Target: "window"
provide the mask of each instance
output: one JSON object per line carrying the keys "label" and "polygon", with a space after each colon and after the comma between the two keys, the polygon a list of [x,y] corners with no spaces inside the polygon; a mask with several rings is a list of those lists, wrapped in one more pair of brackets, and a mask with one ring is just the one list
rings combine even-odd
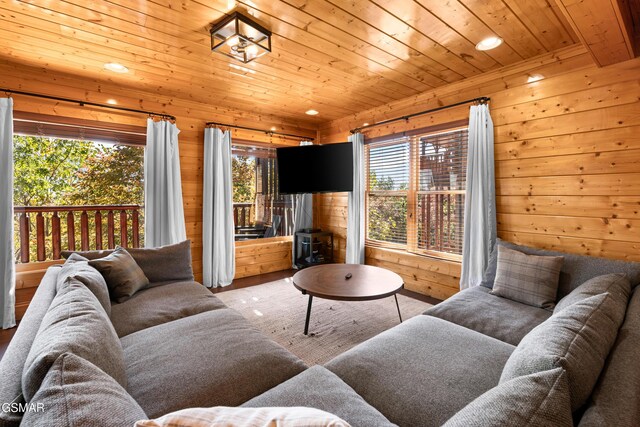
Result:
{"label": "window", "polygon": [[144,197],[143,174],[145,128],[21,113],[17,113],[14,122],[14,185],[13,189],[15,260],[23,264],[36,261],[56,260],[61,258],[61,251],[113,248],[117,245],[134,248],[143,245],[143,202]]}
{"label": "window", "polygon": [[367,244],[405,249],[416,253],[427,254],[452,259],[459,259],[462,251],[467,148],[467,129],[465,128],[378,140],[368,143],[365,147],[367,182],[366,194],[367,210]]}
{"label": "window", "polygon": [[276,149],[239,144],[232,144],[232,177],[233,183],[234,221],[236,228],[236,240],[248,240],[258,238],[284,236],[293,235],[293,219],[295,204],[295,197],[289,195],[285,196],[278,193],[278,181],[276,153]]}

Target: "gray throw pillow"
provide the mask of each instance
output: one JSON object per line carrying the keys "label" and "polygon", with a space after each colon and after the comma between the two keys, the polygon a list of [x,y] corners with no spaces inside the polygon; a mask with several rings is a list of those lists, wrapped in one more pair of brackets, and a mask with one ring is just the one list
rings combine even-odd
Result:
{"label": "gray throw pillow", "polygon": [[[36,410],[25,412],[22,424],[33,427],[71,427],[80,426],[131,427],[139,420],[145,420],[147,416],[135,400],[126,392],[124,388],[93,364],[73,354],[66,353],[59,356],[49,370],[40,388],[30,402]],[[43,411],[36,411],[40,407]]]}
{"label": "gray throw pillow", "polygon": [[443,427],[518,427],[522,426],[535,427],[544,427],[553,426],[558,427],[573,426],[568,384],[566,372],[561,367],[550,370],[515,378],[509,381],[502,383],[486,392],[467,405],[446,422]]}
{"label": "gray throw pillow", "polygon": [[502,246],[532,255],[555,256],[563,256],[564,260],[560,276],[558,291],[558,296],[563,297],[590,279],[602,275],[614,273],[622,273],[626,274],[633,288],[640,283],[640,262],[633,262],[595,257],[535,248],[505,241],[498,238],[490,256],[487,267],[483,275],[482,286],[492,289],[495,278],[497,266],[497,255],[498,247]]}
{"label": "gray throw pillow", "polygon": [[85,285],[96,297],[109,317],[111,313],[111,304],[109,292],[105,279],[97,270],[88,264],[88,259],[74,253],[67,260],[61,269],[57,279],[56,292],[59,292],[69,277],[75,278]]}
{"label": "gray throw pillow", "polygon": [[[181,242],[156,248],[131,248],[127,249],[130,254],[143,271],[151,283],[183,281],[193,281],[194,277],[192,268],[191,245],[191,240],[186,240]],[[64,258],[68,258],[75,253],[91,260],[105,257],[113,253],[113,249],[96,251],[62,251],[61,254]]]}
{"label": "gray throw pillow", "polygon": [[595,277],[589,280],[572,291],[571,293],[560,300],[554,309],[554,313],[557,313],[570,305],[583,299],[603,293],[608,293],[613,297],[626,304],[630,297],[631,289],[631,285],[625,274],[620,273],[616,274],[609,274]]}
{"label": "gray throw pillow", "polygon": [[626,307],[606,292],[579,301],[554,314],[524,337],[505,364],[500,380],[500,384],[518,377],[559,367],[565,368],[568,376],[572,410],[576,411],[587,401],[597,381],[606,359],[616,339],[619,328],[624,318]]}
{"label": "gray throw pillow", "polygon": [[106,281],[112,299],[120,303],[125,301],[132,297],[135,293],[149,285],[149,280],[133,258],[123,247],[117,247],[111,254],[106,257],[89,261],[89,265],[95,268],[102,274]]}
{"label": "gray throw pillow", "polygon": [[71,277],[54,298],[44,317],[25,361],[22,377],[22,388],[25,399],[28,403],[37,391],[50,368],[59,356],[64,353],[73,353],[91,362],[113,378],[125,388],[127,383],[123,350],[112,324],[95,296],[82,283]]}
{"label": "gray throw pillow", "polygon": [[558,288],[559,276],[564,257],[527,255],[518,251],[499,246],[497,267],[495,280],[491,294],[499,296],[536,307],[550,309],[554,307]]}

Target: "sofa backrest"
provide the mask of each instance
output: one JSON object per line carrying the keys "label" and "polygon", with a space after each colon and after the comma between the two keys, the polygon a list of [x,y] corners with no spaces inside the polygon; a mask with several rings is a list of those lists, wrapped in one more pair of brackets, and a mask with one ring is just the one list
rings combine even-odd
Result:
{"label": "sofa backrest", "polygon": [[[0,402],[7,403],[25,403],[22,394],[22,385],[21,381],[24,365],[43,318],[47,312],[56,294],[56,283],[60,270],[60,266],[53,266],[47,270],[25,314],[0,363]],[[11,412],[14,408],[9,404],[10,413],[0,409],[0,427],[19,426],[22,416],[21,412]]]}
{"label": "sofa backrest", "polygon": [[[127,250],[131,255],[142,270],[153,286],[154,284],[179,281],[193,281],[194,277],[192,268],[191,245],[190,239],[179,243],[155,248],[128,248]],[[90,260],[105,257],[113,253],[113,250],[96,250],[94,251],[64,251],[61,253],[64,258],[68,258],[72,253],[76,253]]]}
{"label": "sofa backrest", "polygon": [[493,288],[497,267],[497,249],[499,245],[522,252],[529,255],[556,256],[563,256],[564,260],[560,275],[557,301],[588,280],[597,276],[614,273],[622,273],[626,274],[633,288],[640,283],[640,262],[633,262],[594,257],[540,249],[513,243],[498,239],[491,254],[487,268],[484,273],[481,285],[489,288]]}
{"label": "sofa backrest", "polygon": [[636,427],[640,419],[640,371],[637,367],[640,356],[640,287],[636,287],[628,304],[624,322],[620,328],[616,340],[585,411],[578,427],[612,426],[625,427]]}

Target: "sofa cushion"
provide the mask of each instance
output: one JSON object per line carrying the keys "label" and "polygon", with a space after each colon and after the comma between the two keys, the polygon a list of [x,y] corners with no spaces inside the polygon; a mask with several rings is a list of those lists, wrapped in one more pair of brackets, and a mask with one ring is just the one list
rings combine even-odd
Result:
{"label": "sofa cushion", "polygon": [[640,416],[640,371],[637,367],[640,360],[640,287],[637,287],[631,296],[623,324],[619,330],[616,341],[611,351],[586,408],[579,425],[581,427],[611,426],[626,427],[637,427]]}
{"label": "sofa cushion", "polygon": [[477,397],[498,384],[502,369],[514,348],[513,346],[471,330],[431,316],[417,316],[364,342],[327,363],[325,367],[336,374],[368,402],[392,422],[404,426],[439,426]]}
{"label": "sofa cushion", "polygon": [[174,411],[189,407],[236,406],[303,371],[306,367],[302,361],[252,327],[239,313],[227,308],[223,308],[198,314],[142,330],[121,338],[127,367],[128,390],[149,416],[153,418]]}
{"label": "sofa cushion", "polygon": [[518,427],[522,426],[535,427],[572,427],[573,423],[569,395],[568,384],[566,374],[561,367],[551,370],[516,378],[500,384],[474,400],[445,423],[443,427]]}
{"label": "sofa cushion", "polygon": [[629,281],[625,275],[621,273],[597,276],[589,280],[575,289],[569,294],[560,300],[554,309],[555,314],[572,304],[592,296],[604,293],[609,293],[613,298],[618,300],[620,304],[627,304],[631,290],[631,286]]}
{"label": "sofa cushion", "polygon": [[46,375],[40,388],[34,396],[31,402],[36,408],[41,407],[43,411],[30,411],[25,414],[23,423],[28,426],[35,427],[64,427],[87,426],[118,427],[132,427],[136,421],[147,418],[146,414],[124,388],[102,370],[91,363],[73,354],[64,353],[58,357]]}
{"label": "sofa cushion", "polygon": [[428,309],[424,314],[440,318],[482,333],[513,345],[517,345],[526,334],[530,332],[533,328],[547,319],[552,315],[550,311],[527,305],[501,297],[491,295],[489,288],[476,286],[462,291],[448,299]]}
{"label": "sofa cushion", "polygon": [[243,407],[297,406],[306,406],[316,408],[336,415],[343,419],[353,426],[371,427],[394,426],[381,413],[370,405],[349,386],[333,373],[321,366],[316,365],[266,392],[244,403]]}
{"label": "sofa cushion", "polygon": [[555,305],[560,270],[563,262],[563,257],[529,255],[498,245],[498,256],[496,276],[491,293],[495,295],[536,307],[552,309]]}
{"label": "sofa cushion", "polygon": [[72,254],[63,265],[57,280],[57,287],[59,290],[69,277],[75,278],[85,285],[96,297],[108,315],[110,315],[111,309],[111,304],[109,292],[106,282],[102,274],[88,264],[88,259],[76,254]]}
{"label": "sofa cushion", "polygon": [[625,313],[626,305],[622,305],[608,294],[604,293],[577,302],[555,314],[524,337],[506,364],[500,380],[501,383],[520,376],[560,367],[567,371],[570,389],[572,410],[576,411],[586,402],[596,383],[610,350],[614,343]]}
{"label": "sofa cushion", "polygon": [[[152,284],[159,284],[164,282],[185,281],[193,281],[194,277],[192,269],[191,246],[191,240],[186,240],[180,243],[154,248],[127,248],[128,252],[130,253]],[[105,257],[113,252],[113,250],[103,250],[101,251],[81,251],[75,252],[91,260]],[[62,251],[62,256],[67,258],[74,252],[72,251]]]}
{"label": "sofa cushion", "polygon": [[203,285],[189,280],[188,282],[177,282],[157,287],[150,287],[140,291],[127,301],[113,304],[111,319],[118,336],[122,337],[143,329],[203,312],[227,307]]}
{"label": "sofa cushion", "polygon": [[59,356],[64,353],[73,353],[89,361],[111,376],[125,388],[127,383],[122,347],[110,321],[96,297],[82,283],[70,277],[53,300],[49,309],[45,315],[25,362],[22,379],[22,388],[27,403],[32,399],[50,368]]}
{"label": "sofa cushion", "polygon": [[145,288],[149,284],[149,280],[133,258],[124,248],[118,247],[114,252],[105,257],[89,261],[89,265],[97,269],[104,277],[108,286],[111,298],[118,302],[124,302],[141,289]]}
{"label": "sofa cushion", "polygon": [[[22,371],[33,341],[41,324],[42,320],[55,296],[57,279],[61,267],[57,265],[48,268],[26,312],[0,361],[0,402],[5,403],[9,402],[24,403],[24,398],[22,394]],[[22,418],[22,412],[13,410],[16,408],[0,405],[0,427],[15,427],[19,425]]]}
{"label": "sofa cushion", "polygon": [[499,245],[528,254],[550,256],[563,256],[564,260],[560,275],[558,293],[558,299],[563,297],[588,280],[597,276],[613,273],[623,273],[627,275],[633,288],[640,283],[640,262],[632,262],[593,257],[534,248],[516,244],[497,239],[489,260],[487,268],[484,273],[481,285],[492,289],[497,267],[497,249]]}
{"label": "sofa cushion", "polygon": [[224,407],[213,407],[211,408],[190,408],[174,412],[153,420],[138,421],[134,427],[265,427],[350,427],[348,423],[333,414],[313,408],[305,407],[274,407],[252,408]]}

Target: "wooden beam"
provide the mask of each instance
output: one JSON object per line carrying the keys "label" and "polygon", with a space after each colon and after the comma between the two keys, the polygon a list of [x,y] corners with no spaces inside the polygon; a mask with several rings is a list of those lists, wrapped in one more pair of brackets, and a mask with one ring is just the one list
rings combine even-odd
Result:
{"label": "wooden beam", "polygon": [[629,0],[556,0],[559,7],[585,47],[587,48],[597,65],[601,67],[635,58],[633,26]]}

